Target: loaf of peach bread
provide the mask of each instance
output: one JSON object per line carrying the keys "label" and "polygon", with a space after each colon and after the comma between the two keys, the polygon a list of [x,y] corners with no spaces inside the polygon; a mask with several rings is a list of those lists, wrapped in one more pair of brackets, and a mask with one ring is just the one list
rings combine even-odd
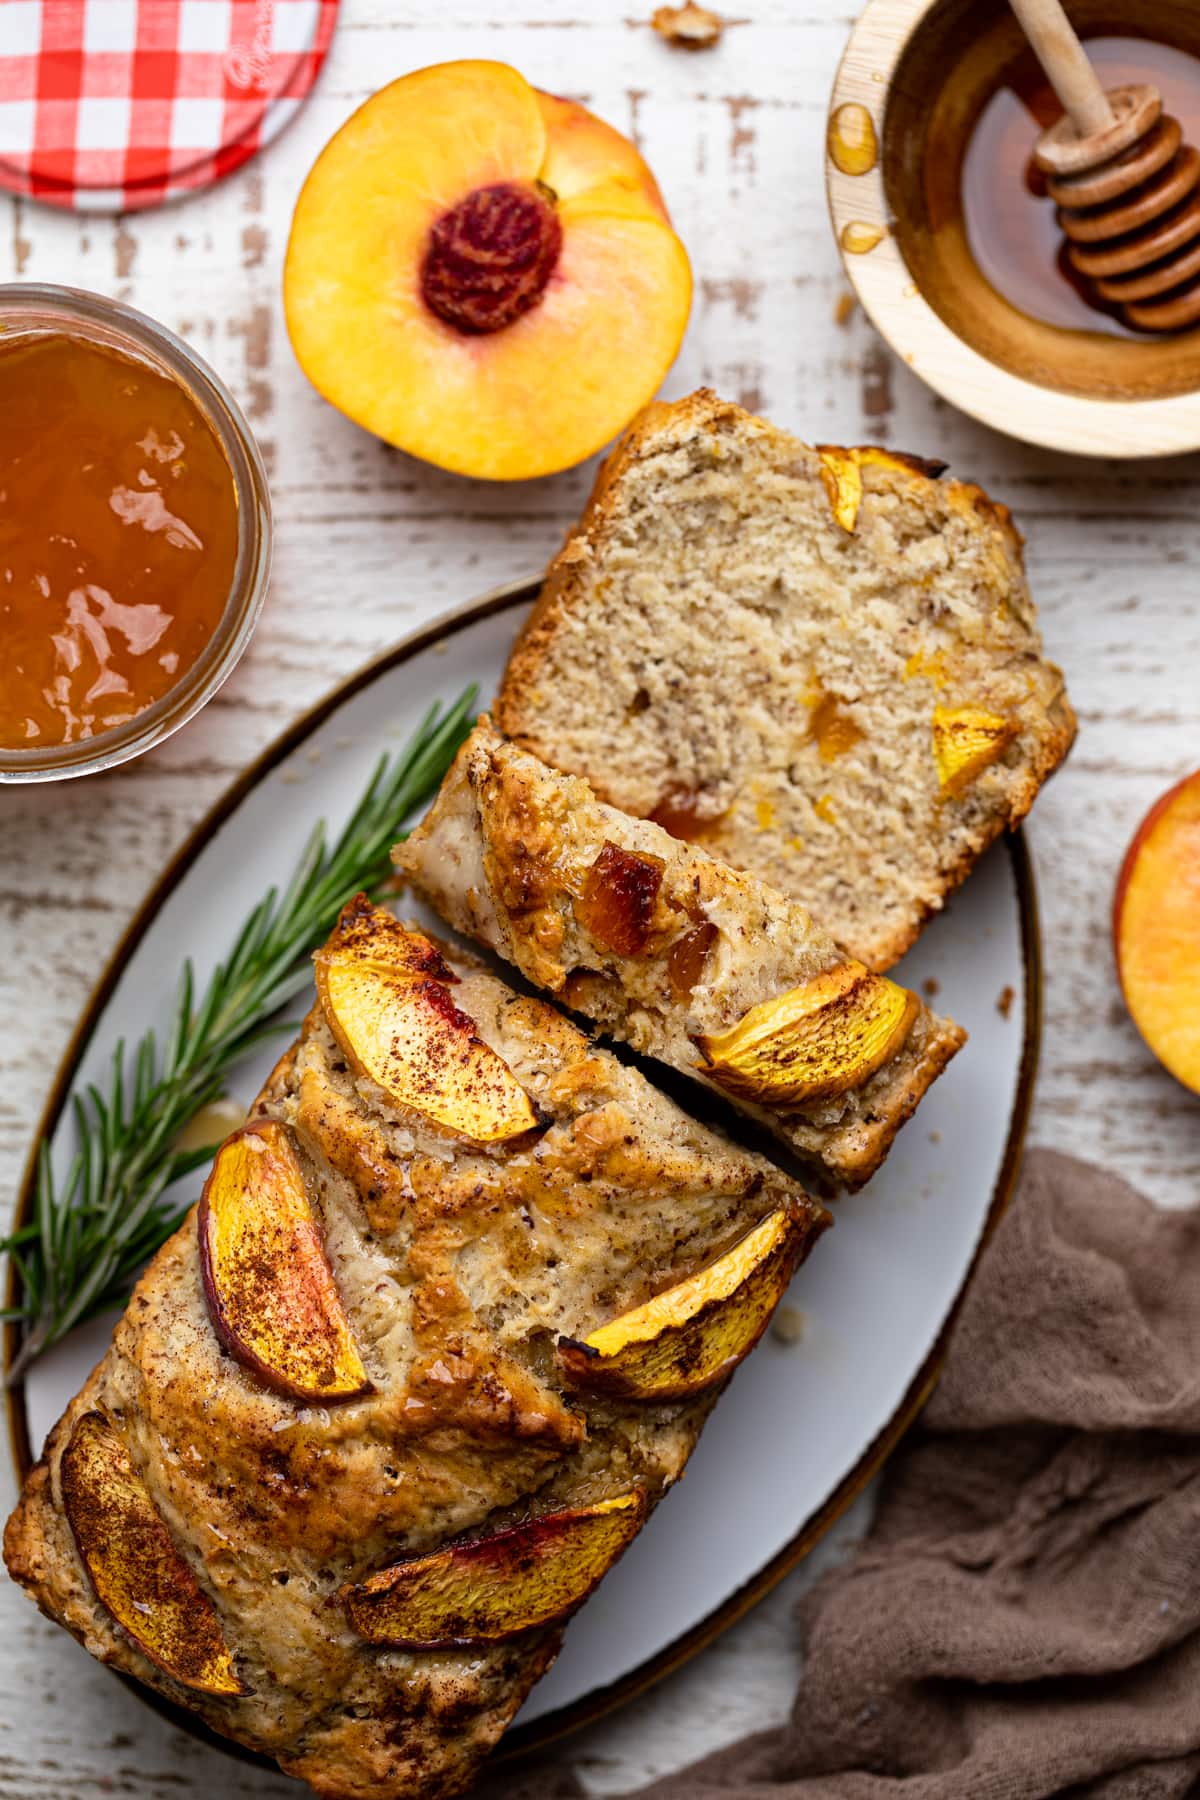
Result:
{"label": "loaf of peach bread", "polygon": [[332,1800],[441,1800],[461,1792],[558,1649],[564,1624],[681,1473],[720,1386],[753,1344],[828,1216],[769,1163],[698,1124],[557,1013],[359,897],[318,956],[318,1002],[241,1129],[220,1149],[201,1201],[140,1280],[108,1352],[52,1432],[4,1534],[7,1566],[43,1609],[98,1657],[200,1715],[215,1730],[267,1756]]}
{"label": "loaf of peach bread", "polygon": [[1022,542],[1007,510],[971,484],[939,478],[940,466],[872,448],[814,448],[704,390],[674,404],[648,407],[604,463],[585,513],[550,569],[539,601],[514,650],[493,714],[501,730],[551,765],[587,778],[600,796],[629,813],[647,816],[801,900],[836,941],[873,970],[893,965],[991,842],[1021,819],[1072,743],[1075,725],[1060,671],[1045,659],[1022,559]]}
{"label": "loaf of peach bread", "polygon": [[451,924],[511,961],[526,979],[585,1015],[610,1034],[717,1091],[778,1135],[823,1188],[858,1188],[877,1170],[899,1129],[966,1037],[951,1020],[938,1017],[913,993],[841,951],[801,904],[755,876],[736,871],[706,851],[602,802],[584,779],[559,773],[505,739],[484,716],[464,745],[423,822],[393,854],[396,866]]}

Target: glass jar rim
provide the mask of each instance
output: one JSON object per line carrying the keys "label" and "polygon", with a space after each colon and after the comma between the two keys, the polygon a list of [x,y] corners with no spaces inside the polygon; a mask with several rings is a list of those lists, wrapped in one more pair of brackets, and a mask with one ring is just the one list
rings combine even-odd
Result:
{"label": "glass jar rim", "polygon": [[163,741],[193,717],[220,687],[246,650],[264,601],[271,565],[272,527],[269,487],[262,457],[247,420],[229,390],[201,356],[172,331],[132,307],[84,290],[54,284],[22,283],[0,284],[0,345],[18,334],[67,334],[90,340],[150,364],[184,389],[212,429],[231,469],[238,514],[237,554],[229,594],[218,625],[198,657],[163,696],[128,721],[73,743],[26,749],[0,748],[0,784],[66,779],[113,768]]}

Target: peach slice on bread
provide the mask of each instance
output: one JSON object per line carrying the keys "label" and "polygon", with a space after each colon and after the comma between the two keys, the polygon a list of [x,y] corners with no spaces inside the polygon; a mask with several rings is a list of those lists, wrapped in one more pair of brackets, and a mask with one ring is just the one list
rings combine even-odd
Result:
{"label": "peach slice on bread", "polygon": [[61,1460],[60,1473],[63,1506],[81,1559],[99,1603],[146,1656],[172,1678],[190,1689],[214,1695],[239,1695],[247,1691],[236,1672],[211,1599],[203,1591],[155,1507],[113,1421],[94,1409],[78,1416]]}
{"label": "peach slice on bread", "polygon": [[774,1211],[723,1254],[693,1275],[596,1330],[582,1341],[560,1339],[559,1362],[573,1386],[628,1399],[658,1402],[684,1400],[723,1381],[756,1344],[792,1276],[801,1253],[811,1240],[811,1228],[784,1207]]}
{"label": "peach slice on bread", "polygon": [[695,1041],[705,1060],[705,1073],[731,1093],[752,1100],[767,1098],[778,1107],[835,1097],[861,1085],[900,1050],[919,1013],[921,1005],[913,993],[849,959],[788,992],[754,1006],[728,1031],[698,1036]]}
{"label": "peach slice on bread", "polygon": [[871,445],[852,447],[822,445],[816,447],[821,467],[821,474],[829,499],[834,518],[847,534],[854,534],[864,492],[863,467],[879,467],[906,474],[935,477],[945,469],[946,465]]}
{"label": "peach slice on bread", "polygon": [[633,145],[575,103],[537,91],[515,69],[498,62],[465,59],[418,70],[380,90],[347,121],[318,158],[296,205],[284,276],[285,317],[298,361],[316,388],[347,415],[392,445],[459,474],[506,480],[542,475],[577,464],[613,437],[653,395],[678,351],[690,310],[691,276],[686,252],[671,227],[653,177]]}
{"label": "peach slice on bread", "polygon": [[645,1517],[646,1501],[640,1488],[593,1504],[539,1514],[488,1537],[462,1542],[436,1552],[402,1561],[342,1591],[351,1627],[369,1641],[412,1648],[435,1649],[496,1642],[565,1618],[581,1604],[637,1533]]}
{"label": "peach slice on bread", "polygon": [[480,1144],[503,1141],[536,1127],[540,1121],[530,1097],[503,1059],[481,1039],[471,1018],[454,1004],[450,990],[456,979],[431,941],[402,927],[390,914],[360,895],[344,909],[332,939],[315,957],[318,995],[327,1022],[355,1073],[375,1083],[393,1102],[412,1109],[448,1131]]}
{"label": "peach slice on bread", "polygon": [[650,935],[652,917],[665,866],[661,857],[625,849],[607,840],[584,877],[583,889],[576,903],[577,917],[599,944],[621,956],[635,956],[645,948]]}
{"label": "peach slice on bread", "polygon": [[197,1219],[203,1284],[214,1328],[227,1350],[269,1385],[298,1399],[325,1402],[346,1400],[366,1392],[370,1385],[332,1274],[298,1157],[287,1126],[273,1120],[260,1120],[233,1134],[220,1149],[204,1188]]}

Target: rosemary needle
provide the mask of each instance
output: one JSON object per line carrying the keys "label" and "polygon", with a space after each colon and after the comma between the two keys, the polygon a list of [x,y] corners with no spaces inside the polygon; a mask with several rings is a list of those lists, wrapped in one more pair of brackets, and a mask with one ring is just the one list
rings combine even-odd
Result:
{"label": "rosemary needle", "polygon": [[279,1011],[311,981],[311,954],[328,934],[342,905],[360,889],[376,895],[391,875],[389,851],[414,811],[433,796],[471,724],[477,694],[472,686],[446,712],[436,703],[401,752],[381,758],[347,825],[331,845],[323,822],[311,834],[285,890],[270,889],[247,917],[225,959],[198,994],[190,960],[184,964],[171,1029],[163,1046],[149,1030],[129,1055],[123,1040],[115,1045],[106,1089],[89,1084],[71,1096],[78,1147],[64,1180],[56,1184],[47,1140],[38,1145],[32,1216],[0,1244],[18,1275],[17,1302],[0,1319],[21,1322],[25,1331],[6,1380],[15,1383],[38,1356],[86,1319],[122,1301],[145,1263],[176,1228],[188,1207],[165,1198],[168,1187],[209,1160],[216,1146],[179,1151],[179,1135],[200,1110],[224,1095],[231,1069],[261,1041],[286,1029]]}

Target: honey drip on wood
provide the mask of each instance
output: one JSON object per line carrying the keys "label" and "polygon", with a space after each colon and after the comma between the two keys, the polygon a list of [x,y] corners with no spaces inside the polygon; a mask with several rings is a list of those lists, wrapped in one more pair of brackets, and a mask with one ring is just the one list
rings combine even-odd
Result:
{"label": "honey drip on wood", "polygon": [[862,220],[851,220],[843,227],[840,237],[840,242],[844,251],[853,255],[867,254],[881,242],[886,234],[884,226]]}
{"label": "honey drip on wood", "polygon": [[[1055,326],[1138,339],[1144,336],[1124,324],[1116,309],[1099,299],[1069,261],[1053,201],[1048,197],[1045,178],[1033,163],[1033,147],[1042,131],[1061,117],[1062,108],[1031,53],[1014,66],[1009,83],[997,91],[984,109],[966,150],[962,176],[962,204],[966,232],[974,259],[991,285],[1021,311]],[[1106,88],[1146,81],[1159,90],[1166,111],[1181,122],[1185,142],[1200,142],[1200,60],[1183,50],[1141,38],[1109,35],[1087,39],[1086,48]]]}
{"label": "honey drip on wood", "polygon": [[878,162],[878,140],[873,120],[867,108],[858,103],[846,103],[836,109],[830,118],[827,133],[827,145],[830,158],[841,172],[851,176],[860,176],[870,172]]}

